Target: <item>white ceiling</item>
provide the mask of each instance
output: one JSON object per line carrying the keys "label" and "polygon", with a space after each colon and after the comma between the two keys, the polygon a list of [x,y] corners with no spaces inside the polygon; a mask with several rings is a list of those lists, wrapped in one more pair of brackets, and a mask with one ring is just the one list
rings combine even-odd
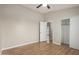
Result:
{"label": "white ceiling", "polygon": [[51,8],[50,9],[46,9],[48,8],[46,7],[41,6],[40,8],[35,8],[40,4],[22,4],[22,6],[26,7],[35,11],[42,13],[46,13],[50,11],[54,11],[52,12],[64,9],[70,8],[74,7],[79,6],[79,4],[49,4]]}

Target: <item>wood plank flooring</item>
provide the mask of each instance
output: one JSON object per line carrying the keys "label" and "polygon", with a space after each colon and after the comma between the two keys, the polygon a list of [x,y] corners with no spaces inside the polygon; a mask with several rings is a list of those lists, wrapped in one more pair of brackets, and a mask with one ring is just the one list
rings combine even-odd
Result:
{"label": "wood plank flooring", "polygon": [[6,50],[5,49],[2,53],[2,55],[79,55],[79,50],[73,49],[68,47],[68,45],[61,45],[61,46],[53,44],[47,44],[46,42],[42,42],[40,43],[36,43],[23,46],[19,47]]}

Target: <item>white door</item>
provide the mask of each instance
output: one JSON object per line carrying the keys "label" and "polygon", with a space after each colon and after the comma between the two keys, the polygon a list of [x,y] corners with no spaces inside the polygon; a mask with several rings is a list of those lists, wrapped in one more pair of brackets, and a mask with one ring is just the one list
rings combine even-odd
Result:
{"label": "white door", "polygon": [[48,39],[48,35],[47,30],[48,32],[47,22],[40,22],[40,41],[46,41]]}
{"label": "white door", "polygon": [[76,17],[72,17],[70,21],[70,47],[71,47],[75,49],[79,49],[79,16],[74,16]]}

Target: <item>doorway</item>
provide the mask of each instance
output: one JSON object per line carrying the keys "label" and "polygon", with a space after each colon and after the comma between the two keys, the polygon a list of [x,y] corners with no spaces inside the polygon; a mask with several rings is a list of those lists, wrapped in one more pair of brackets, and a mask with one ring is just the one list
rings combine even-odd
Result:
{"label": "doorway", "polygon": [[61,21],[61,44],[65,44],[69,46],[70,34],[70,19],[65,19]]}
{"label": "doorway", "polygon": [[46,41],[48,43],[52,43],[53,39],[52,41],[52,36],[51,23],[49,22],[40,22],[40,32],[39,30],[40,34],[39,32],[40,37],[39,35],[40,39],[39,37],[39,42]]}

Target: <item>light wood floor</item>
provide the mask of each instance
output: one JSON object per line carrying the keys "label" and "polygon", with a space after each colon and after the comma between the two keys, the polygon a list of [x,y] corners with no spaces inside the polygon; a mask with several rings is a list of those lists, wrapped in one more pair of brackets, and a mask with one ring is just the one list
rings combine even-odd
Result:
{"label": "light wood floor", "polygon": [[19,47],[6,50],[5,50],[1,53],[4,55],[79,55],[79,50],[73,49],[68,47],[68,45],[61,45],[61,46],[53,44],[48,44],[45,42],[41,42],[43,43],[36,43],[32,44]]}

